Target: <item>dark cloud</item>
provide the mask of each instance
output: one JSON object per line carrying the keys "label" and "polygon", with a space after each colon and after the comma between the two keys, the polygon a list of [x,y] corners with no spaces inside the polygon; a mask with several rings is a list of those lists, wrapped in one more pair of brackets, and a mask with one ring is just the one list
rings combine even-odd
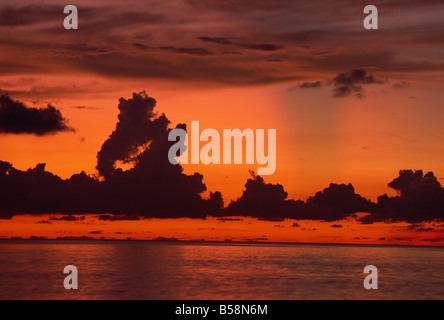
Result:
{"label": "dark cloud", "polygon": [[174,237],[163,237],[161,236],[156,238],[155,237],[154,241],[179,241],[179,239]]}
{"label": "dark cloud", "polygon": [[277,217],[266,217],[264,218],[258,218],[259,221],[278,222],[281,222],[285,220],[285,218]]}
{"label": "dark cloud", "polygon": [[317,82],[305,82],[299,85],[299,88],[304,89],[310,89],[317,88],[321,87],[321,82],[319,81],[315,81]]}
{"label": "dark cloud", "polygon": [[213,55],[213,52],[210,51],[204,48],[198,48],[200,47],[194,48],[182,47],[168,46],[154,47],[150,47],[140,43],[133,43],[133,47],[143,50],[152,50],[165,51],[180,54],[186,54],[198,56],[204,56]]}
{"label": "dark cloud", "polygon": [[88,109],[92,110],[96,110],[99,109],[95,107],[81,106],[74,106],[70,108],[81,110]]}
{"label": "dark cloud", "polygon": [[[125,8],[123,11],[121,7],[116,7],[102,3],[102,5],[95,4],[94,6],[78,5],[77,7],[79,11],[81,30],[90,35],[102,34],[106,30],[110,31],[119,28],[137,25],[148,25],[161,23],[165,20],[164,15],[152,12],[151,10],[142,8],[138,11],[133,10],[133,8]],[[46,27],[45,32],[62,33],[66,31],[61,26],[60,22],[66,16],[63,12],[64,5],[45,4],[14,5],[7,5],[0,8],[0,26],[14,27],[21,26],[37,25],[39,24],[44,25],[49,23],[52,25],[57,24],[57,27]]]}
{"label": "dark cloud", "polygon": [[133,43],[133,46],[140,49],[147,50],[145,49],[150,49],[150,47],[143,44],[137,43]]}
{"label": "dark cloud", "polygon": [[442,240],[435,238],[431,239],[423,239],[420,241],[429,242],[439,242]]}
{"label": "dark cloud", "polygon": [[46,240],[47,238],[48,237],[35,236],[31,236],[27,239],[32,240]]}
{"label": "dark cloud", "polygon": [[[335,7],[339,10],[320,10],[319,5],[307,0],[241,1],[190,0],[191,5],[183,6],[168,2],[153,3],[140,1],[129,6],[122,3],[99,0],[92,5],[80,5],[80,29],[66,37],[66,30],[62,27],[63,6],[52,4],[25,5],[31,0],[23,0],[20,5],[0,5],[0,26],[4,32],[0,42],[2,57],[0,64],[0,73],[12,74],[95,73],[111,77],[126,77],[152,79],[187,79],[191,81],[244,85],[298,80],[322,73],[336,74],[342,70],[355,69],[366,67],[388,72],[418,72],[444,70],[444,64],[439,57],[444,31],[435,14],[443,9],[440,1],[408,1],[402,4],[391,1],[384,2],[386,19],[396,21],[382,32],[368,33],[363,37],[362,18],[362,5],[357,2],[325,0],[324,8]],[[415,14],[419,7],[422,13],[414,25],[409,25],[409,17]],[[337,94],[341,96],[356,93],[349,88],[339,88]],[[151,46],[158,49],[135,52],[134,48],[148,49],[141,39]],[[180,59],[173,57],[164,51],[180,54]],[[269,53],[281,53],[279,57],[270,57]],[[282,61],[265,65],[264,61]],[[216,60],[211,53],[221,53]]]}
{"label": "dark cloud", "polygon": [[376,205],[371,201],[366,199],[360,195],[355,193],[355,190],[352,184],[335,184],[331,183],[329,187],[320,192],[316,193],[316,195],[307,199],[307,204],[311,205],[316,209],[312,214],[312,218],[328,221],[342,220],[358,212],[372,212],[376,210]]}
{"label": "dark cloud", "polygon": [[87,236],[67,236],[63,237],[58,237],[55,239],[60,240],[77,240],[75,241],[80,240],[95,240],[95,238]]}
{"label": "dark cloud", "polygon": [[434,231],[435,229],[428,227],[430,228],[425,228],[421,227],[415,230],[418,232],[421,232]]}
{"label": "dark cloud", "polygon": [[343,228],[343,226],[342,225],[334,224],[329,227],[334,228]]}
{"label": "dark cloud", "polygon": [[46,220],[41,220],[35,223],[39,224],[51,224],[51,222]]}
{"label": "dark cloud", "polygon": [[444,191],[435,175],[431,172],[424,174],[422,170],[401,170],[398,177],[389,183],[388,186],[396,191],[398,195],[394,197],[390,197],[386,194],[378,197],[378,211],[371,214],[360,219],[362,223],[385,222],[392,222],[405,221],[411,223],[418,223],[428,221],[444,221]]}
{"label": "dark cloud", "polygon": [[266,51],[276,51],[284,48],[280,45],[271,44],[267,43],[259,44],[254,44],[244,43],[236,41],[233,41],[227,38],[213,37],[209,37],[203,36],[198,38],[200,40],[204,42],[210,42],[219,44],[224,45],[229,45],[247,49],[251,50]]}
{"label": "dark cloud", "polygon": [[[237,63],[225,63],[220,59],[211,59],[212,56],[208,56],[206,61],[203,55],[182,54],[180,59],[173,59],[170,55],[162,54],[154,54],[147,52],[140,55],[134,55],[130,56],[119,52],[113,52],[99,56],[87,55],[80,59],[73,61],[71,67],[77,69],[85,69],[108,77],[119,78],[137,78],[186,79],[191,82],[196,81],[206,81],[210,83],[223,83],[233,85],[239,85],[260,84],[298,80],[302,77],[295,72],[293,74],[283,73],[280,68],[258,68],[257,65],[251,63],[251,59],[244,57]],[[242,63],[247,60],[250,63]]]}
{"label": "dark cloud", "polygon": [[422,232],[433,231],[436,229],[429,227],[425,227],[424,224],[413,224],[407,227],[408,230],[415,230],[413,231]]}
{"label": "dark cloud", "polygon": [[234,43],[230,40],[228,38],[214,37],[207,37],[203,36],[198,38],[199,39],[205,42],[210,42],[225,45],[234,45]]}
{"label": "dark cloud", "polygon": [[51,105],[40,109],[27,107],[25,104],[19,101],[11,99],[8,94],[0,91],[0,133],[11,134],[34,134],[40,136],[66,131],[74,131],[68,124],[66,119],[62,115],[60,111]]}
{"label": "dark cloud", "polygon": [[99,220],[106,221],[136,221],[141,220],[141,218],[137,216],[119,215],[99,215],[98,218]]}
{"label": "dark cloud", "polygon": [[[78,219],[72,214],[114,214],[114,215],[168,218],[182,217],[203,218],[208,214],[217,212],[224,204],[220,192],[210,193],[209,199],[202,198],[201,193],[207,190],[201,174],[185,175],[180,165],[173,166],[168,159],[168,150],[175,142],[168,142],[169,122],[165,115],[157,115],[155,111],[156,101],[143,93],[133,95],[132,99],[120,99],[118,122],[114,131],[98,153],[97,169],[102,179],[89,176],[83,172],[65,180],[45,170],[45,163],[25,171],[16,170],[10,163],[0,161],[0,217],[8,218],[16,214],[33,214],[56,213],[69,214],[62,218],[53,218],[53,220],[71,220]],[[125,171],[115,166],[118,161],[133,164],[133,168]],[[184,125],[178,125],[185,130]],[[107,218],[102,215],[102,221]]]}
{"label": "dark cloud", "polygon": [[352,185],[340,185],[332,184],[321,192],[318,192],[314,197],[310,197],[306,202],[286,199],[288,195],[281,184],[267,184],[262,177],[258,176],[251,172],[252,178],[247,180],[242,196],[238,199],[230,203],[227,208],[223,210],[221,214],[229,216],[248,216],[268,221],[281,221],[286,218],[298,220],[307,219],[329,221],[335,221],[344,219],[358,212],[372,212],[377,208],[375,204],[359,195],[355,193],[354,189]]}
{"label": "dark cloud", "polygon": [[[108,28],[118,28],[124,26],[133,26],[136,24],[143,25],[147,25],[158,24],[165,21],[165,17],[163,14],[153,13],[149,8],[138,11],[131,11],[111,12],[104,16],[103,12],[107,10],[102,7],[99,8],[87,8],[92,12],[97,14],[97,16],[101,18],[88,26],[88,29],[94,29],[95,27]],[[98,13],[99,10],[102,14]]]}
{"label": "dark cloud", "polygon": [[212,55],[213,53],[208,50],[204,48],[191,48],[181,47],[167,46],[163,46],[165,47],[160,47],[160,50],[165,51],[167,51],[182,54],[187,54],[201,56]]}
{"label": "dark cloud", "polygon": [[323,85],[324,84],[320,81],[316,81],[312,82],[305,82],[294,85],[289,88],[289,91],[293,91],[297,89],[314,89],[321,88]]}
{"label": "dark cloud", "polygon": [[245,185],[245,190],[240,198],[230,203],[223,213],[224,215],[243,216],[249,216],[257,218],[265,219],[268,221],[275,221],[276,217],[282,219],[291,215],[291,204],[287,199],[288,195],[285,191],[282,185],[266,184],[263,178],[257,175],[253,172],[250,172],[252,177],[247,182]]}
{"label": "dark cloud", "polygon": [[283,48],[282,46],[271,44],[244,44],[239,46],[241,46],[241,47],[252,50],[267,51],[274,51],[279,50]]}
{"label": "dark cloud", "polygon": [[[287,194],[282,186],[278,184],[266,184],[262,177],[254,175],[247,182],[242,196],[237,200],[230,203],[227,208],[223,210],[221,214],[227,216],[248,216],[268,221],[281,221],[285,219],[306,220],[337,221],[356,216],[356,213],[368,213],[370,214],[358,219],[361,223],[388,222],[404,222],[416,223],[426,221],[444,221],[444,190],[440,185],[433,173],[422,174],[422,171],[402,170],[398,178],[389,183],[389,186],[399,192],[397,197],[379,196],[377,204],[355,193],[354,187],[350,184],[332,184],[327,188],[304,201],[287,199]],[[431,229],[418,227],[418,231],[431,231]],[[333,225],[334,228],[340,225]]]}
{"label": "dark cloud", "polygon": [[229,221],[227,222],[243,221],[242,219],[238,218],[218,218],[217,220],[222,222],[226,222]]}
{"label": "dark cloud", "polygon": [[[369,75],[365,69],[353,69],[343,73],[341,73],[332,79],[324,82],[320,81],[308,82],[304,82],[293,86],[289,88],[290,92],[296,89],[314,89],[329,85],[333,86],[333,96],[337,98],[342,97],[348,97],[353,95],[359,98],[364,98],[365,94],[364,85],[377,84],[383,84],[386,82],[383,80],[376,79],[373,75]],[[403,83],[399,83],[398,86],[402,86],[406,84]]]}
{"label": "dark cloud", "polygon": [[128,100],[120,98],[118,107],[120,112],[118,116],[119,120],[114,131],[104,143],[97,156],[97,169],[100,174],[106,178],[115,172],[115,165],[116,161],[135,161],[132,157],[136,152],[138,148],[151,141],[155,138],[167,133],[168,120],[164,114],[157,117],[154,109],[156,105],[156,100],[148,96],[144,93],[138,94],[134,93],[133,98]]}
{"label": "dark cloud", "polygon": [[361,98],[365,97],[363,85],[376,84],[383,84],[384,81],[376,79],[373,75],[369,75],[365,69],[354,69],[344,73],[338,74],[332,81],[334,88],[334,97],[345,97],[349,96],[353,94],[358,97]]}
{"label": "dark cloud", "polygon": [[424,226],[423,224],[412,224],[408,226],[407,229],[410,230],[415,230]]}
{"label": "dark cloud", "polygon": [[49,220],[54,221],[81,221],[85,220],[85,218],[84,216],[80,217],[77,217],[70,215],[66,216],[58,217],[53,217],[49,218]]}

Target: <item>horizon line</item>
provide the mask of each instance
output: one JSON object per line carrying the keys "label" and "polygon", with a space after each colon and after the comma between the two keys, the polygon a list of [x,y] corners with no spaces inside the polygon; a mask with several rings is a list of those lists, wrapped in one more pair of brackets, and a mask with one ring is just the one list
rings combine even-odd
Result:
{"label": "horizon line", "polygon": [[16,237],[0,238],[0,242],[5,241],[62,241],[73,242],[77,241],[86,242],[97,242],[101,241],[106,242],[149,242],[172,243],[192,243],[196,244],[200,243],[219,244],[258,244],[263,245],[270,244],[301,245],[316,245],[339,246],[348,246],[371,247],[411,247],[440,248],[444,248],[444,245],[431,245],[397,244],[371,244],[349,243],[340,243],[306,242],[292,242],[284,241],[286,242],[272,241],[246,241],[226,240],[222,241],[214,240],[191,240],[169,239],[168,238],[162,239],[98,239],[85,236],[75,237],[62,239],[52,238],[43,238],[37,237],[33,240],[32,237],[26,238]]}

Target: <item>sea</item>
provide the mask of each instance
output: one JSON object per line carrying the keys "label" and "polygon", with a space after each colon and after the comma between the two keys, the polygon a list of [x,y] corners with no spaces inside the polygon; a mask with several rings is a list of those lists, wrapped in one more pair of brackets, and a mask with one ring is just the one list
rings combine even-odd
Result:
{"label": "sea", "polygon": [[[347,300],[376,299],[444,299],[444,247],[380,246],[314,244],[228,243],[129,241],[89,241],[1,240],[0,245],[0,300],[29,299],[35,300],[58,299],[74,300],[79,299],[170,300],[282,300],[321,299]],[[64,280],[67,275],[62,272],[69,265],[76,266],[78,274],[78,290],[65,290]],[[378,289],[367,290],[364,286],[364,279],[369,275],[362,272],[367,264],[377,267]]]}

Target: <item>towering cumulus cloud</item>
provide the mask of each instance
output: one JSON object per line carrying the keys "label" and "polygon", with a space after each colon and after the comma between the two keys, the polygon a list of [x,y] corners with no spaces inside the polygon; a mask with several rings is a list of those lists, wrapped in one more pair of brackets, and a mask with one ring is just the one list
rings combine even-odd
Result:
{"label": "towering cumulus cloud", "polygon": [[[220,193],[211,194],[210,200],[203,200],[200,194],[207,189],[202,181],[204,177],[197,173],[191,176],[183,174],[182,166],[172,166],[168,160],[168,151],[174,143],[168,141],[169,131],[168,127],[169,121],[164,114],[157,116],[154,110],[157,101],[143,93],[134,94],[132,99],[120,99],[118,122],[115,130],[104,144],[98,155],[97,167],[99,174],[105,178],[103,186],[106,190],[108,202],[112,205],[111,212],[122,214],[135,214],[143,216],[170,217],[203,217],[208,210],[215,209],[221,204]],[[129,162],[135,164],[132,169],[125,171],[116,167],[116,161]],[[185,125],[177,125],[184,130]]]}
{"label": "towering cumulus cloud", "polygon": [[50,105],[44,108],[39,109],[27,107],[25,104],[19,101],[11,99],[8,94],[0,91],[0,133],[17,134],[33,134],[41,136],[63,131],[73,131],[73,129],[68,125],[66,120],[58,109]]}
{"label": "towering cumulus cloud", "polygon": [[97,157],[97,169],[100,174],[105,177],[109,177],[114,172],[116,160],[126,162],[133,160],[132,157],[138,150],[137,149],[152,140],[160,138],[162,134],[166,132],[169,122],[165,115],[163,114],[156,118],[154,110],[156,104],[156,100],[147,96],[145,92],[138,94],[134,93],[133,98],[128,100],[121,98],[118,108],[120,112],[118,116],[118,122],[115,130],[104,143]]}
{"label": "towering cumulus cloud", "polygon": [[435,176],[432,172],[424,174],[422,170],[412,171],[414,170],[401,170],[398,177],[387,185],[397,191],[398,195],[394,197],[390,197],[386,194],[378,197],[378,206],[380,210],[360,220],[365,223],[370,223],[383,221],[388,222],[406,221],[413,223],[436,220],[440,221],[444,221],[444,190]]}
{"label": "towering cumulus cloud", "polygon": [[[192,175],[185,175],[181,166],[171,165],[168,160],[168,151],[173,142],[168,141],[168,120],[163,114],[157,117],[154,111],[156,101],[143,93],[134,94],[132,99],[121,99],[119,106],[120,111],[119,120],[114,131],[103,145],[98,155],[97,169],[103,178],[99,180],[82,173],[74,175],[69,180],[64,180],[45,170],[45,164],[40,164],[26,172],[14,169],[11,163],[0,162],[0,217],[7,218],[15,214],[66,213],[64,214],[96,213],[166,218],[177,217],[201,218],[218,210],[223,204],[220,192],[210,193],[210,199],[204,199],[200,194],[206,190],[202,175],[196,173]],[[115,166],[118,161],[133,163],[133,168],[125,171]],[[178,125],[184,130],[185,125]]]}

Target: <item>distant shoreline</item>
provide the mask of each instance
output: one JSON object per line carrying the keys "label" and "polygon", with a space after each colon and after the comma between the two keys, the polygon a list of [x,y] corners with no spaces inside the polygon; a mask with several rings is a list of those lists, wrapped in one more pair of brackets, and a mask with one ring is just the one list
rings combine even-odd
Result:
{"label": "distant shoreline", "polygon": [[444,248],[444,245],[411,245],[389,244],[370,244],[348,243],[325,243],[291,242],[252,241],[219,241],[195,240],[163,239],[142,240],[136,239],[97,239],[85,237],[56,239],[38,238],[33,239],[29,238],[16,238],[0,238],[0,242],[14,242],[12,241],[21,242],[111,242],[127,243],[134,242],[168,243],[197,244],[203,244],[246,245],[300,245],[304,245],[313,246],[317,245],[328,246],[339,246],[362,247],[410,247],[433,248]]}

